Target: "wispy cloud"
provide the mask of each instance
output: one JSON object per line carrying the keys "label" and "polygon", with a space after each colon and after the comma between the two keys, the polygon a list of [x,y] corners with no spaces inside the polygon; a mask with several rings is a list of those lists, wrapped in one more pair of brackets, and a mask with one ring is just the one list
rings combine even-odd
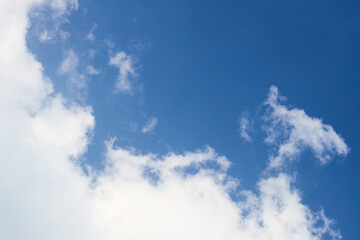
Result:
{"label": "wispy cloud", "polygon": [[238,131],[239,131],[241,137],[247,141],[247,142],[251,142],[252,140],[251,136],[249,134],[251,133],[248,133],[252,130],[251,123],[249,118],[249,114],[248,112],[244,112],[240,118],[238,119],[239,127]]}
{"label": "wispy cloud", "polygon": [[100,70],[94,68],[94,66],[90,65],[89,64],[86,68],[87,75],[88,74],[92,75],[96,75],[100,74]]}
{"label": "wispy cloud", "polygon": [[105,39],[104,41],[108,48],[111,49],[115,47],[115,43],[111,40],[109,39]]}
{"label": "wispy cloud", "polygon": [[118,78],[115,85],[115,92],[132,93],[133,89],[133,84],[131,80],[137,76],[136,71],[135,73],[134,62],[133,58],[131,55],[127,55],[125,52],[121,51],[114,56],[110,58],[110,65],[116,66],[119,70]]}
{"label": "wispy cloud", "polygon": [[142,52],[142,51],[147,50],[151,48],[151,42],[146,40],[143,40],[135,39],[131,41],[130,40],[129,48],[135,50]]}
{"label": "wispy cloud", "polygon": [[95,41],[96,37],[95,38],[94,32],[97,27],[97,24],[93,23],[93,25],[90,31],[85,37],[85,39],[91,41]]}
{"label": "wispy cloud", "polygon": [[50,0],[48,1],[44,1],[43,4],[44,5],[51,9],[52,14],[49,16],[48,12],[43,10],[42,8],[33,8],[31,12],[31,16],[37,21],[33,21],[34,25],[33,27],[37,38],[41,43],[50,43],[54,44],[58,42],[58,40],[63,41],[70,37],[70,33],[61,29],[62,25],[70,22],[68,18],[69,15],[72,10],[78,10],[78,0]]}
{"label": "wispy cloud", "polygon": [[72,49],[65,51],[62,63],[61,64],[58,71],[59,74],[66,74],[69,78],[69,83],[73,86],[77,88],[81,89],[86,87],[86,79],[84,75],[79,73],[77,69],[78,65],[79,65],[79,61],[78,57]]}
{"label": "wispy cloud", "polygon": [[153,131],[155,127],[156,127],[158,123],[158,119],[154,117],[150,117],[152,118],[149,118],[147,122],[143,127],[141,131],[141,132],[145,134]]}
{"label": "wispy cloud", "polygon": [[332,157],[335,154],[346,156],[349,151],[349,149],[342,138],[334,131],[332,126],[323,123],[321,119],[309,117],[303,110],[295,108],[290,109],[280,103],[282,98],[279,94],[278,90],[274,85],[270,89],[265,105],[268,107],[268,114],[265,118],[267,122],[265,129],[267,133],[266,141],[270,144],[274,143],[278,144],[278,139],[285,139],[279,146],[276,155],[271,156],[270,165],[271,168],[280,167],[284,162],[294,160],[304,148],[310,148],[322,164],[327,163]]}
{"label": "wispy cloud", "polygon": [[44,30],[39,33],[38,34],[38,39],[41,43],[45,43],[49,42],[54,38],[53,34],[48,31],[47,29],[42,29]]}

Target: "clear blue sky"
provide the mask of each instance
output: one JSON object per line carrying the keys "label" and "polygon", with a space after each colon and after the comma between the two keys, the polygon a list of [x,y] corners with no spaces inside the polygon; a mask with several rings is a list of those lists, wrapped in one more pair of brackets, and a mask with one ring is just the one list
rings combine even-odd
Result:
{"label": "clear blue sky", "polygon": [[[144,153],[166,154],[169,150],[178,153],[200,149],[205,145],[213,147],[218,153],[227,157],[234,164],[229,170],[230,175],[240,179],[241,187],[253,189],[268,163],[268,158],[274,149],[264,142],[265,135],[262,117],[265,112],[264,102],[271,86],[275,85],[287,99],[286,105],[305,110],[307,115],[322,119],[324,123],[331,125],[351,149],[346,157],[335,155],[332,161],[324,165],[319,164],[310,150],[306,150],[286,171],[297,178],[296,185],[301,191],[302,201],[315,210],[324,207],[327,216],[334,220],[344,239],[360,239],[360,206],[359,142],[360,94],[360,1],[269,1],[265,0],[245,1],[189,1],[142,1],[138,0],[110,1],[79,1],[79,9],[71,14],[69,23],[63,23],[60,28],[72,35],[65,41],[54,43],[39,43],[35,33],[36,24],[32,25],[27,38],[29,47],[43,65],[45,73],[54,80],[55,89],[67,96],[71,95],[65,83],[66,76],[59,74],[59,67],[68,49],[73,49],[79,59],[78,72],[84,71],[89,63],[101,72],[88,77],[86,89],[81,90],[82,99],[74,99],[92,106],[96,122],[92,142],[83,158],[97,169],[103,169],[104,141],[116,136],[116,145],[123,147],[133,147]],[[119,72],[116,67],[109,65],[109,57],[122,50],[132,57],[137,76],[130,79],[135,86],[132,94],[112,91]],[[252,124],[251,143],[240,137],[238,120],[246,112]],[[152,116],[158,120],[154,129],[146,133],[140,131]],[[91,41],[85,38],[93,26],[95,39]],[[97,51],[94,58],[89,57],[89,48]],[[106,42],[113,42],[115,47],[109,48]]]}

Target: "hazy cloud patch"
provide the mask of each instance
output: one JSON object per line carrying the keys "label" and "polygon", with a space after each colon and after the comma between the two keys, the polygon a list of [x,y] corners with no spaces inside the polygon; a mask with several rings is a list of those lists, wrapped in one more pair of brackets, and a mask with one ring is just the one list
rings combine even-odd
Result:
{"label": "hazy cloud patch", "polygon": [[152,132],[157,125],[158,123],[158,119],[154,117],[150,117],[152,118],[149,118],[146,124],[145,124],[141,130],[141,132],[145,134],[148,133]]}
{"label": "hazy cloud patch", "polygon": [[117,80],[115,84],[115,92],[120,92],[127,93],[131,94],[133,91],[133,84],[132,79],[134,79],[137,75],[134,65],[134,60],[132,56],[131,55],[127,55],[124,51],[120,51],[112,57],[110,57],[110,62],[109,60],[110,65],[117,67],[119,71]]}

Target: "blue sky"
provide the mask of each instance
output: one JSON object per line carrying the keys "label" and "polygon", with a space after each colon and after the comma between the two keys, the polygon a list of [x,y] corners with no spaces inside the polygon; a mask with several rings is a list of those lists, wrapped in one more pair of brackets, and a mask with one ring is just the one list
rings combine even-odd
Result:
{"label": "blue sky", "polygon": [[[14,140],[15,146],[24,146],[24,152],[29,151],[37,170],[26,172],[23,176],[40,176],[48,170],[47,178],[39,178],[39,183],[50,179],[55,193],[35,181],[34,191],[45,198],[53,211],[80,209],[76,221],[80,221],[90,211],[100,221],[91,226],[106,239],[107,234],[125,239],[141,239],[141,235],[114,230],[123,226],[115,220],[124,215],[123,222],[132,221],[135,225],[125,228],[138,229],[144,227],[144,222],[138,221],[136,210],[112,215],[106,213],[122,207],[115,204],[131,203],[129,209],[138,209],[138,197],[149,203],[151,208],[157,205],[157,196],[167,206],[173,188],[187,196],[188,191],[173,182],[203,187],[211,193],[220,189],[226,193],[212,202],[225,219],[224,231],[232,224],[222,207],[236,205],[233,210],[258,214],[259,237],[254,235],[245,223],[242,231],[229,234],[228,239],[325,239],[339,239],[338,230],[343,239],[359,239],[360,190],[358,124],[359,113],[360,35],[360,4],[356,1],[171,1],[59,1],[30,2],[26,13],[14,11],[15,18],[29,19],[30,24],[25,35],[27,51],[11,54],[26,59],[29,52],[42,66],[42,80],[34,81],[35,91],[20,81],[17,91],[5,84],[11,80],[5,66],[3,71],[4,89],[15,96],[30,92],[35,96],[4,99],[3,112],[15,102],[25,102],[31,106],[7,115],[3,126],[19,127],[11,120],[25,115],[30,127],[24,127],[18,138],[34,139],[36,147]],[[75,179],[74,193],[93,183],[98,187],[87,187],[96,194],[95,199],[73,200],[89,207],[85,209],[64,203],[72,202],[71,191],[56,190],[59,183],[69,173],[69,179]],[[265,230],[287,228],[277,217],[283,213],[304,216],[306,228],[299,224],[292,225],[297,235]],[[285,210],[279,209],[268,224],[266,218],[266,194],[279,194]],[[75,236],[72,227],[64,226],[63,232],[49,231],[43,237],[62,236]],[[52,172],[51,163],[42,165],[42,158],[59,159],[59,171]],[[196,230],[182,227],[180,236],[198,236]],[[55,91],[41,96],[47,78]],[[78,239],[87,239],[81,230],[90,227],[87,222],[77,228]],[[15,160],[27,158],[22,155],[4,153],[2,157]],[[12,15],[10,9],[21,8],[9,1],[5,3],[7,14]],[[27,202],[18,204],[31,217],[31,205]],[[264,205],[248,206],[251,199],[244,190]],[[141,172],[143,177],[132,178],[122,171]],[[228,185],[235,184],[231,179],[237,179],[238,187],[234,190],[227,190]],[[111,203],[103,201],[100,195],[107,191]],[[143,210],[144,219],[153,219],[153,213]],[[0,142],[3,145],[12,133],[9,129]],[[159,235],[151,235],[149,239],[170,236],[160,231]],[[218,156],[224,156],[232,163],[230,168]],[[102,226],[106,221],[115,223],[111,229]],[[98,212],[93,200],[107,210]],[[4,39],[3,56],[10,49]],[[20,196],[24,185],[14,185]],[[74,174],[69,165],[81,166]],[[133,197],[122,201],[121,196],[127,193]],[[202,185],[209,176],[213,185]],[[147,179],[152,187],[138,184]],[[163,192],[162,198],[155,194],[159,187]],[[334,220],[330,228],[325,224],[328,219]],[[30,229],[34,227],[24,219],[24,224]],[[53,221],[65,222],[61,215]],[[150,172],[151,181],[145,176],[146,171]],[[6,32],[7,28],[3,22],[1,31]],[[39,224],[49,217],[45,213]],[[141,166],[133,169],[132,161]],[[203,179],[202,170],[210,175]],[[295,204],[288,199],[301,199]],[[206,198],[201,206],[209,206]],[[204,228],[213,226],[205,221]],[[281,159],[278,166],[273,159]],[[326,229],[322,233],[318,223]],[[38,237],[36,230],[30,236]],[[59,106],[55,104],[61,94]],[[177,168],[183,171],[178,177]],[[314,224],[311,219],[321,219]],[[58,193],[61,200],[54,200]],[[326,213],[322,219],[321,209]],[[7,190],[10,185],[1,185]],[[41,78],[34,73],[34,79]],[[4,166],[11,166],[4,160]],[[150,229],[158,229],[150,224]],[[290,190],[283,186],[289,184]]]}

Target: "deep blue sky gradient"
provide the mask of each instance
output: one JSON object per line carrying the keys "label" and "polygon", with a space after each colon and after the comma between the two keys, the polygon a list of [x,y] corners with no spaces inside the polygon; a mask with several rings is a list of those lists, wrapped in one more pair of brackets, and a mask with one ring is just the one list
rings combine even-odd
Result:
{"label": "deep blue sky gradient", "polygon": [[[60,50],[56,44],[40,44],[30,35],[28,41],[30,47],[44,65],[46,74],[55,80],[55,87],[61,91],[66,92],[64,77],[57,74],[63,51],[72,47],[80,57],[80,71],[89,63],[102,70],[101,75],[90,77],[86,94],[86,103],[93,106],[96,123],[93,142],[84,158],[97,168],[101,168],[101,161],[104,150],[103,142],[113,136],[117,137],[117,144],[124,147],[132,146],[143,152],[167,153],[169,149],[176,152],[201,148],[207,144],[234,163],[229,173],[241,180],[241,188],[254,189],[257,180],[264,169],[271,149],[264,143],[260,117],[264,110],[262,104],[271,85],[277,86],[282,94],[288,98],[288,104],[303,109],[309,116],[321,118],[343,137],[352,150],[346,159],[336,157],[329,165],[321,166],[310,152],[306,152],[291,170],[298,180],[297,184],[302,191],[303,201],[314,210],[324,207],[327,216],[335,219],[344,239],[360,239],[360,206],[359,142],[360,94],[360,1],[259,1],[193,1],[189,0],[179,1],[100,1],[79,1],[80,8],[69,17],[71,23],[61,26],[72,35]],[[122,50],[136,57],[139,76],[136,81],[143,86],[143,91],[136,91],[133,96],[112,93],[118,69],[108,66],[109,54],[104,39],[108,39],[116,43],[112,53]],[[238,119],[245,110],[255,119],[252,144],[245,142],[238,134]],[[160,120],[153,134],[146,135],[128,130],[131,123],[137,123],[140,128],[152,115]],[[94,43],[84,40],[84,36],[89,32],[93,23],[98,25],[94,32],[97,39]],[[89,60],[85,53],[91,48],[98,51],[95,59]],[[134,42],[141,42],[145,47],[141,50],[134,48]]]}

